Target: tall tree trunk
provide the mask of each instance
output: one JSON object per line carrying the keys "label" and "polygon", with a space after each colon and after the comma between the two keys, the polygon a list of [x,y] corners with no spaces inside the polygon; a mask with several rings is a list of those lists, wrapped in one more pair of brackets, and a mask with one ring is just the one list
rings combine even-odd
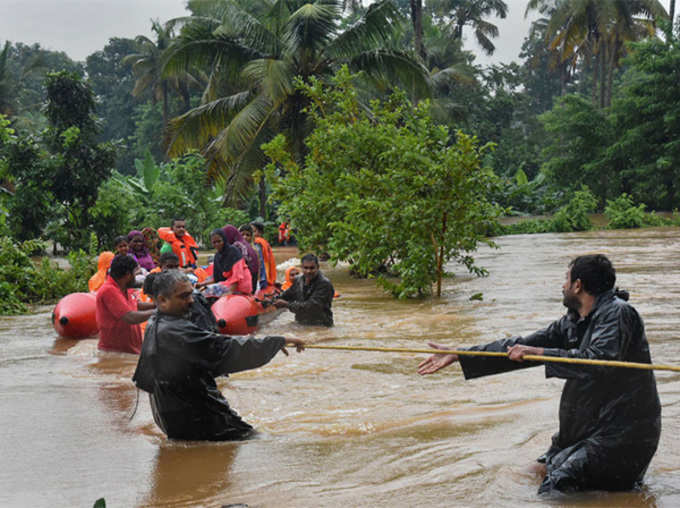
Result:
{"label": "tall tree trunk", "polygon": [[162,114],[163,116],[163,123],[164,129],[167,128],[168,122],[168,88],[167,81],[163,80],[162,86],[163,102],[163,110]]}
{"label": "tall tree trunk", "polygon": [[674,37],[675,5],[675,0],[670,0],[670,8],[669,13],[670,23],[670,27],[668,37],[669,42]]}
{"label": "tall tree trunk", "polygon": [[617,33],[614,43],[609,60],[609,65],[607,79],[607,87],[605,99],[605,107],[609,107],[611,103],[613,91],[613,79],[614,73],[618,65],[619,53],[622,46],[622,42]]}
{"label": "tall tree trunk", "polygon": [[608,45],[606,42],[600,45],[599,55],[600,67],[599,75],[600,83],[600,91],[599,106],[602,110],[605,106],[606,87],[607,81],[607,71],[608,50],[607,52]]}
{"label": "tall tree trunk", "polygon": [[596,106],[598,101],[597,102],[598,79],[599,65],[598,54],[594,54],[594,50],[591,48],[589,61],[591,62],[589,64],[592,74],[592,81],[591,100],[594,106]]}
{"label": "tall tree trunk", "polygon": [[414,29],[414,39],[416,52],[424,61],[426,57],[423,41],[422,14],[422,0],[410,0],[411,16]]}
{"label": "tall tree trunk", "polygon": [[266,216],[266,198],[267,200],[266,191],[266,184],[264,174],[259,181],[259,215],[266,221],[267,217]]}

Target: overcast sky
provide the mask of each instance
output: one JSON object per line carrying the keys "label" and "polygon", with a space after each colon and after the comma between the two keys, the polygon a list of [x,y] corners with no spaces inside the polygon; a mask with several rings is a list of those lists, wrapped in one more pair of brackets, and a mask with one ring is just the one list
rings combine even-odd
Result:
{"label": "overcast sky", "polygon": [[[73,59],[82,61],[90,54],[104,47],[110,37],[133,37],[140,34],[151,36],[151,19],[158,19],[162,22],[187,14],[185,7],[186,0],[0,0],[0,42],[7,40],[29,44],[37,42],[46,49],[64,51]],[[466,47],[477,54],[477,64],[506,63],[517,59],[523,40],[527,33],[531,20],[524,19],[524,12],[528,0],[506,0],[509,9],[508,18],[491,20],[499,27],[500,35],[494,42],[497,49],[492,57],[485,57],[472,36],[466,34]],[[662,0],[668,9],[669,0]]]}

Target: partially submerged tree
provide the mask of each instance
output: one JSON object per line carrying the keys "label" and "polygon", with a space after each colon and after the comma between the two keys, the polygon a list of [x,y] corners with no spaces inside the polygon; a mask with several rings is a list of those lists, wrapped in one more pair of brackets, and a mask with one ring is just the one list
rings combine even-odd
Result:
{"label": "partially submerged tree", "polygon": [[346,68],[339,72],[330,89],[314,78],[307,85],[298,80],[298,90],[311,100],[310,110],[317,126],[306,141],[309,152],[302,166],[286,148],[286,140],[281,135],[265,146],[265,152],[275,161],[268,166],[268,175],[275,180],[275,198],[281,201],[281,210],[296,227],[301,247],[328,252],[334,261],[349,261],[354,271],[362,276],[373,276],[381,273],[396,276],[398,280],[380,275],[377,281],[394,295],[401,298],[429,294],[434,283],[439,296],[447,262],[455,260],[479,275],[485,272],[475,264],[471,254],[480,242],[490,243],[482,235],[498,211],[486,198],[494,180],[492,172],[482,168],[481,158],[488,147],[478,147],[476,139],[459,132],[452,135],[446,127],[435,125],[429,114],[429,104],[425,101],[414,107],[402,92],[397,92],[384,102],[373,101],[369,111],[361,107],[350,75]]}

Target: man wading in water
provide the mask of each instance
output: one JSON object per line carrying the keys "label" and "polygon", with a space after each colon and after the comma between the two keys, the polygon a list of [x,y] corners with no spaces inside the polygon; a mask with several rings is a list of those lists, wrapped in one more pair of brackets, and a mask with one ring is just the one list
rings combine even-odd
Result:
{"label": "man wading in water", "polygon": [[[599,366],[570,365],[563,363],[545,363],[546,377],[566,378],[559,409],[559,431],[553,436],[551,448],[537,461],[541,464],[538,469],[545,476],[538,492],[590,490],[628,490],[638,486],[657,447],[661,428],[661,411],[653,371]],[[508,352],[509,358],[474,357],[441,354],[433,355],[418,366],[419,374],[431,374],[456,361],[460,362],[464,375],[468,379],[539,365],[536,361],[522,363],[525,355],[537,355],[652,363],[642,321],[635,309],[626,302],[628,295],[614,290],[615,270],[605,255],[579,256],[570,263],[563,289],[563,303],[568,309],[568,313],[545,329],[527,336],[500,340],[470,350]],[[450,348],[430,343],[433,348],[446,350]]]}
{"label": "man wading in water", "polygon": [[286,354],[285,343],[292,343],[299,352],[305,347],[302,340],[270,336],[259,339],[250,337],[230,337],[200,328],[186,318],[193,301],[193,289],[187,276],[179,270],[171,270],[155,275],[152,291],[158,310],[147,326],[140,356],[133,380],[139,388],[149,393],[154,421],[170,439],[222,441],[247,438],[254,429],[231,409],[227,401],[216,386],[215,377],[262,366],[268,362],[281,350]]}
{"label": "man wading in water", "polygon": [[303,277],[297,277],[291,286],[280,295],[278,299],[274,300],[274,305],[278,308],[286,308],[295,314],[296,322],[308,325],[314,325],[333,326],[333,315],[331,307],[335,291],[331,283],[319,269],[319,261],[317,256],[313,254],[306,254],[301,258]]}

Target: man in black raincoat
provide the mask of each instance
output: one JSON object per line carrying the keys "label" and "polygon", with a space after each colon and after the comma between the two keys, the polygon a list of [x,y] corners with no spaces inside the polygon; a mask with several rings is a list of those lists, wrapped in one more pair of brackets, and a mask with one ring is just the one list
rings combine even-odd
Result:
{"label": "man in black raincoat", "polygon": [[[586,490],[630,490],[640,483],[658,444],[661,427],[661,410],[653,371],[611,367],[577,365],[545,362],[546,376],[566,379],[559,408],[559,430],[553,437],[551,447],[538,461],[544,465],[545,476],[538,493]],[[567,314],[547,328],[525,337],[510,338],[471,348],[475,350],[508,352],[509,358],[471,357],[448,354],[433,355],[419,365],[419,374],[430,374],[456,361],[460,361],[464,376],[468,379],[539,365],[535,362],[523,361],[524,355],[542,355],[563,357],[651,363],[649,348],[641,318],[633,307],[626,302],[628,294],[614,289],[615,271],[609,260],[602,254],[577,257],[570,265],[563,288],[563,303],[569,309]],[[450,349],[434,344],[429,344],[438,349]]]}
{"label": "man in black raincoat", "polygon": [[305,254],[301,260],[301,264],[303,275],[296,278],[292,286],[285,291],[273,303],[278,308],[286,308],[295,314],[296,322],[307,325],[333,326],[333,314],[331,308],[335,291],[330,281],[319,269],[319,261],[317,256],[313,254]]}
{"label": "man in black raincoat", "polygon": [[199,327],[187,318],[193,299],[193,289],[186,275],[178,270],[171,270],[156,275],[153,284],[153,294],[158,310],[147,326],[139,360],[133,379],[137,387],[149,393],[154,420],[168,438],[183,440],[230,440],[246,438],[254,430],[233,411],[215,383],[215,377],[258,367],[267,363],[280,350],[287,354],[284,345],[291,342],[301,352],[304,343],[298,339],[285,339],[281,337],[265,337],[260,339],[249,337],[229,337]]}

